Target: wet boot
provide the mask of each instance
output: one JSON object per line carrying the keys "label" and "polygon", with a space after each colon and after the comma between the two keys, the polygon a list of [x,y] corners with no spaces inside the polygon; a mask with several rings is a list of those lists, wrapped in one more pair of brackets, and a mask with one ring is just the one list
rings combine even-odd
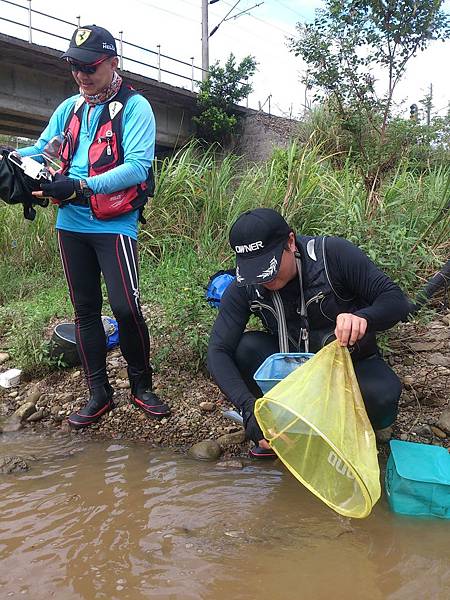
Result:
{"label": "wet boot", "polygon": [[272,459],[277,458],[277,456],[275,452],[271,449],[265,449],[259,446],[256,445],[249,450],[249,454],[251,458],[262,459]]}
{"label": "wet boot", "polygon": [[95,423],[106,413],[112,410],[115,406],[112,400],[114,391],[111,385],[108,383],[103,386],[98,388],[93,388],[90,392],[89,400],[85,407],[76,412],[71,414],[68,418],[69,425],[75,429],[80,429],[91,425]]}
{"label": "wet boot", "polygon": [[129,367],[128,369],[131,391],[131,403],[140,409],[149,417],[155,418],[166,417],[170,415],[170,408],[164,403],[160,399],[152,390],[151,374],[143,373],[134,373]]}

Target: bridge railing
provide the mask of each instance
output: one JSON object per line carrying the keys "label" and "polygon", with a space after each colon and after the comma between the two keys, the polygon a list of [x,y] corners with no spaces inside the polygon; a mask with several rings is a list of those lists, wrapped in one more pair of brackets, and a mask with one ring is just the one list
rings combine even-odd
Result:
{"label": "bridge railing", "polygon": [[[119,31],[119,38],[116,37],[120,68],[136,72],[133,66],[140,65],[139,74],[149,76],[163,82],[182,87],[187,87],[194,91],[201,81],[204,70],[200,67],[194,64],[194,57],[189,58],[189,62],[161,53],[161,45],[157,45],[155,49],[150,49],[131,42],[123,38],[123,31]],[[32,8],[32,0],[26,0],[28,6],[9,0],[0,0],[0,3],[9,5],[11,16],[17,15],[15,19],[4,17],[4,11],[0,11],[0,20],[23,29],[25,39],[32,44],[35,40],[35,33],[40,34],[40,39],[52,38],[68,42],[72,34],[72,30],[68,37],[55,33],[50,33],[49,29],[53,29],[51,22],[56,22],[60,25],[74,28],[80,26],[81,17],[76,17],[76,23],[36,10]],[[248,97],[245,102],[248,108]],[[125,46],[127,54],[123,53]]]}

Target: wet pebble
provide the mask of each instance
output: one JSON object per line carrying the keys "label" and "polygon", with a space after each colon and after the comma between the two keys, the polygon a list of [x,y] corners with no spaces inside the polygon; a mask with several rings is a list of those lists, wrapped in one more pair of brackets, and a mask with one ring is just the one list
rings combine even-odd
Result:
{"label": "wet pebble", "polygon": [[68,392],[60,395],[59,395],[58,399],[61,404],[63,405],[74,401],[74,394]]}
{"label": "wet pebble", "polygon": [[40,407],[44,407],[48,404],[49,400],[49,395],[47,394],[42,394],[39,399],[39,401],[38,403]]}
{"label": "wet pebble", "polygon": [[26,461],[19,456],[4,456],[0,458],[0,473],[4,474],[8,474],[17,472],[28,471],[29,467]]}
{"label": "wet pebble", "polygon": [[417,435],[428,438],[432,436],[432,433],[429,425],[427,424],[420,424],[415,427],[413,431],[414,434]]}
{"label": "wet pebble", "polygon": [[27,422],[36,422],[40,420],[44,417],[44,410],[45,409],[41,408],[36,411],[36,412],[32,414],[27,418]]}
{"label": "wet pebble", "polygon": [[435,426],[430,426],[430,428],[434,435],[441,439],[445,439],[447,436],[447,434],[439,428]]}

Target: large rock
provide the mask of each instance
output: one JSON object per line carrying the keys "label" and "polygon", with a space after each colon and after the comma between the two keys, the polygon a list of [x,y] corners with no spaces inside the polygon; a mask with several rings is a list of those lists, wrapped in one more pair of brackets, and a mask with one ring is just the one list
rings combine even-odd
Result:
{"label": "large rock", "polygon": [[0,473],[4,474],[8,474],[16,472],[28,471],[29,467],[27,463],[22,457],[18,456],[4,456],[0,458]]}
{"label": "large rock", "polygon": [[35,412],[36,412],[36,408],[35,403],[31,402],[26,402],[20,406],[13,414],[12,417],[16,417],[22,421],[24,421]]}
{"label": "large rock", "polygon": [[188,454],[190,457],[199,460],[214,460],[218,459],[221,455],[221,447],[216,441],[212,440],[205,440],[195,444],[189,449]]}
{"label": "large rock", "polygon": [[31,389],[25,398],[26,402],[36,405],[36,403],[40,400],[42,393],[42,392],[36,389]]}
{"label": "large rock", "polygon": [[217,443],[219,444],[221,448],[225,448],[231,445],[240,444],[245,441],[245,432],[243,429],[239,431],[232,433],[228,433],[221,436],[217,439]]}
{"label": "large rock", "polygon": [[444,410],[436,424],[440,429],[444,431],[448,434],[450,434],[450,408]]}

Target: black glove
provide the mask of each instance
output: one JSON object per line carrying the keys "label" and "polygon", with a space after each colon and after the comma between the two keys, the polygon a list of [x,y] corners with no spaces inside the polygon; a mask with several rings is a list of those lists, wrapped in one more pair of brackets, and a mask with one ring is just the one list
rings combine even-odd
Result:
{"label": "black glove", "polygon": [[51,183],[42,183],[40,187],[44,194],[44,195],[60,201],[60,205],[62,206],[74,200],[83,200],[83,198],[80,181],[73,179],[61,174],[57,173]]}
{"label": "black glove", "polygon": [[257,422],[254,412],[255,399],[251,399],[246,401],[242,407],[242,414],[246,436],[249,440],[252,440],[257,446],[260,440],[264,439],[264,436]]}

